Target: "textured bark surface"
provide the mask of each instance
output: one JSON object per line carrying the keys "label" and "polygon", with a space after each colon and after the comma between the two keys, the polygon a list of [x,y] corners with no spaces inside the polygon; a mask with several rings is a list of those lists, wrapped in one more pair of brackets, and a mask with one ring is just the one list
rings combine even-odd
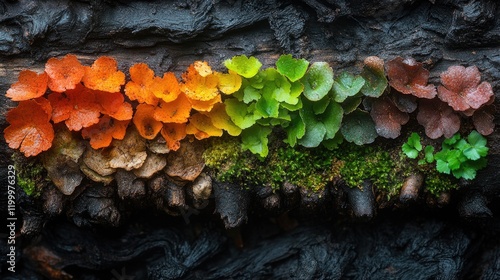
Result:
{"label": "textured bark surface", "polygon": [[[183,217],[169,218],[146,211],[154,220],[147,223],[132,214],[126,221],[119,221],[123,212],[132,210],[116,204],[117,194],[113,190],[88,186],[70,198],[62,197],[53,188],[50,202],[42,205],[34,199],[19,195],[19,206],[27,229],[41,229],[50,218],[39,209],[49,209],[52,217],[70,209],[71,225],[59,219],[47,222],[41,238],[32,239],[38,232],[24,232],[18,247],[19,274],[14,275],[5,270],[7,243],[1,240],[1,276],[28,279],[42,279],[40,272],[51,278],[65,279],[71,275],[90,275],[84,279],[117,278],[121,275],[132,275],[139,279],[213,279],[228,278],[257,279],[262,278],[333,279],[347,278],[362,279],[446,279],[471,278],[498,279],[500,271],[499,221],[495,218],[499,213],[500,133],[496,132],[488,137],[490,148],[489,164],[472,184],[452,197],[450,206],[443,209],[427,209],[428,213],[380,211],[371,223],[352,223],[336,217],[333,211],[347,207],[340,202],[334,207],[328,204],[313,213],[307,212],[308,196],[292,188],[280,198],[267,194],[248,192],[250,196],[267,199],[263,206],[251,207],[259,201],[245,197],[244,206],[256,210],[238,214],[239,209],[208,203],[199,209],[169,209]],[[170,1],[73,1],[63,0],[45,1],[22,0],[0,2],[0,92],[6,91],[22,69],[41,69],[49,57],[73,53],[86,63],[102,55],[110,55],[117,59],[120,69],[126,71],[135,62],[147,62],[156,73],[174,71],[177,75],[195,60],[206,60],[218,70],[222,70],[222,62],[236,54],[256,55],[266,66],[271,66],[281,53],[289,53],[314,61],[327,61],[336,71],[347,70],[357,71],[365,57],[375,55],[387,60],[397,56],[410,56],[424,63],[431,72],[431,81],[438,82],[438,74],[452,64],[475,65],[481,70],[483,79],[490,82],[499,101],[500,87],[500,7],[495,0],[355,0],[249,1],[227,0],[205,1],[188,0]],[[303,210],[288,215],[279,212],[269,223],[261,208],[274,208],[273,204],[296,204],[302,195]],[[155,184],[160,178],[146,187],[150,195],[158,199],[155,205],[131,204],[142,209],[167,207],[163,197],[165,190]],[[6,181],[6,166],[12,162],[5,144],[0,146],[1,178]],[[248,218],[249,222],[236,231],[224,232],[220,216],[230,223],[238,224]],[[1,130],[5,127],[4,113],[13,103],[0,94]],[[96,224],[123,225],[114,229],[85,229]],[[224,190],[215,188],[215,202],[228,198]],[[339,198],[328,192],[323,195],[333,201]],[[242,193],[233,191],[231,195],[241,200]],[[7,196],[2,193],[0,201],[3,208]],[[359,216],[374,215],[366,209]],[[498,126],[499,115],[497,110],[495,115]],[[216,209],[219,215],[210,216]]]}

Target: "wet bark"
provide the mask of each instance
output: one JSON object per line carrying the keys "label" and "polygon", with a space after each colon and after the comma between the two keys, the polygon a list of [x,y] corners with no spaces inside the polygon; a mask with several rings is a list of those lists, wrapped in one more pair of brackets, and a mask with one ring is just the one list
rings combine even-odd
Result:
{"label": "wet bark", "polygon": [[[452,196],[450,205],[444,209],[427,209],[431,214],[396,214],[377,210],[377,218],[369,224],[361,223],[352,225],[346,220],[338,221],[345,226],[333,230],[328,226],[317,226],[309,205],[321,205],[319,223],[326,223],[343,211],[347,213],[361,209],[358,216],[374,216],[373,198],[333,188],[316,197],[302,193],[291,185],[281,195],[231,189],[232,193],[214,184],[215,197],[198,209],[187,209],[194,224],[184,225],[187,213],[179,207],[187,198],[178,193],[179,188],[171,188],[171,199],[164,196],[168,189],[165,176],[160,176],[139,188],[141,194],[155,202],[148,205],[140,201],[121,203],[119,198],[138,191],[135,184],[123,185],[118,194],[114,190],[88,185],[71,197],[51,195],[52,203],[20,195],[20,212],[25,218],[24,242],[18,253],[26,279],[39,279],[37,275],[65,279],[66,274],[89,274],[89,279],[116,277],[122,268],[139,279],[183,279],[251,278],[372,278],[450,279],[464,277],[496,279],[500,270],[499,224],[495,217],[500,211],[497,205],[500,197],[500,134],[496,132],[487,137],[491,148],[488,167],[480,172],[474,182]],[[431,81],[438,82],[440,72],[452,64],[477,65],[500,99],[500,6],[493,0],[391,0],[373,1],[319,0],[285,1],[274,0],[160,1],[112,1],[100,0],[78,1],[61,0],[49,1],[20,0],[0,2],[0,92],[6,91],[22,69],[41,69],[49,57],[74,53],[84,62],[92,61],[103,54],[115,57],[124,73],[133,63],[146,62],[157,74],[167,71],[182,72],[194,60],[207,60],[216,70],[222,70],[222,62],[236,54],[256,55],[266,66],[271,66],[280,54],[289,53],[314,61],[327,61],[336,71],[347,70],[357,71],[365,56],[376,55],[386,60],[398,56],[410,56],[424,63],[431,72]],[[177,215],[171,225],[146,224],[130,213],[135,207],[157,214],[158,210]],[[5,181],[11,151],[4,145],[0,146],[1,178]],[[102,225],[123,227],[113,230],[112,238],[98,230],[92,234],[71,224],[83,227]],[[0,98],[0,129],[6,128],[4,112],[14,104],[2,94]],[[235,239],[247,249],[236,253],[239,261],[232,261]],[[222,231],[221,215],[227,227],[240,226],[240,233]],[[72,224],[58,220],[47,222],[63,212]],[[1,263],[5,264],[6,242],[1,242]],[[299,227],[289,232],[283,232],[287,225],[299,223]],[[43,229],[43,236],[34,243],[28,242]],[[287,214],[276,210],[276,205],[287,206]],[[235,196],[234,204],[221,202]],[[277,225],[267,222],[268,212]],[[185,236],[179,230],[198,232]],[[89,250],[100,259],[85,256]],[[7,195],[1,194],[0,201],[3,206]],[[130,223],[138,223],[142,228],[134,228]],[[411,205],[418,213],[423,208]],[[495,113],[497,126],[499,118],[498,109]],[[214,223],[200,222],[201,217]],[[372,201],[358,205],[358,201]]]}

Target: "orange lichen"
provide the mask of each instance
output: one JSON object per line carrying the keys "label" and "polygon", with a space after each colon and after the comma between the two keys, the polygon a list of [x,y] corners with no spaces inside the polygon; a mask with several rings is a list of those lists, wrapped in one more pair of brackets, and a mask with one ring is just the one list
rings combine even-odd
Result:
{"label": "orange lichen", "polygon": [[198,111],[202,112],[206,112],[211,111],[214,105],[222,102],[221,96],[219,95],[216,96],[216,97],[210,100],[204,101],[194,100],[190,100],[192,108]]}
{"label": "orange lichen", "polygon": [[213,125],[211,119],[207,116],[200,113],[196,113],[190,117],[189,122],[186,128],[186,133],[194,135],[196,139],[200,140],[207,138],[211,136],[222,136],[223,131]]}
{"label": "orange lichen", "polygon": [[152,91],[152,87],[155,82],[155,76],[153,70],[151,70],[147,64],[143,63],[138,63],[133,65],[130,69],[130,73],[131,81],[127,82],[125,89],[125,94],[132,100],[136,100],[141,103],[147,103],[145,104],[155,105],[158,103],[158,99]]}
{"label": "orange lichen", "polygon": [[166,103],[168,102],[161,101],[158,107],[155,108],[154,117],[155,120],[160,121],[166,123],[186,123],[190,115],[191,109],[191,104],[187,97],[181,92],[176,100]]}
{"label": "orange lichen", "polygon": [[10,124],[4,131],[4,136],[10,148],[15,149],[21,148],[19,149],[26,157],[38,155],[40,153],[47,150],[52,146],[52,142],[54,138],[54,131],[50,120],[51,116],[50,111],[50,102],[43,98],[21,101],[17,107],[12,109],[7,113],[6,118],[7,122]]}
{"label": "orange lichen", "polygon": [[96,102],[101,106],[101,113],[108,115],[112,117],[117,120],[128,120],[132,119],[133,111],[132,107],[130,103],[124,101],[124,96],[119,92],[113,92],[95,91]]}
{"label": "orange lichen", "polygon": [[48,76],[45,72],[37,75],[37,73],[30,70],[24,70],[19,73],[18,82],[14,83],[6,92],[6,96],[14,101],[21,101],[40,97],[44,95],[47,89],[48,80]]}
{"label": "orange lichen", "polygon": [[109,146],[114,138],[115,139],[122,140],[125,136],[129,120],[122,121],[116,120],[110,117],[105,115],[100,119],[99,123],[93,125],[82,130],[82,134],[83,138],[88,139],[90,138],[90,144],[92,148],[97,149]]}
{"label": "orange lichen", "polygon": [[218,86],[219,90],[225,94],[231,94],[239,90],[242,84],[242,77],[235,72],[230,70],[229,69],[229,73],[226,74],[217,72],[216,75],[218,79]]}
{"label": "orange lichen", "polygon": [[136,127],[138,132],[143,138],[151,140],[155,138],[162,128],[163,124],[159,121],[155,120],[153,116],[155,110],[155,106],[150,105],[146,104],[139,104],[136,109],[136,113],[135,113],[133,118],[133,122]]}
{"label": "orange lichen", "polygon": [[75,55],[68,54],[61,59],[54,58],[50,58],[47,62],[45,66],[45,72],[49,75],[48,86],[52,91],[57,92],[63,92],[67,90],[74,89],[76,85],[80,83],[85,73],[85,70]]}
{"label": "orange lichen", "polygon": [[53,109],[52,114],[52,120],[54,123],[58,123],[64,120],[66,125],[70,130],[78,131],[85,127],[88,127],[99,122],[101,107],[96,101],[95,92],[79,84],[75,89],[66,91],[65,93],[51,93],[48,97]]}
{"label": "orange lichen", "polygon": [[151,86],[151,90],[155,96],[165,102],[169,102],[173,101],[177,98],[181,91],[180,90],[179,82],[175,76],[172,72],[166,72],[161,79],[160,77],[155,77],[152,85]]}
{"label": "orange lichen", "polygon": [[195,61],[193,64],[194,69],[197,71],[200,76],[205,77],[212,74],[213,73],[211,68],[206,61]]}
{"label": "orange lichen", "polygon": [[85,73],[82,79],[85,86],[91,89],[112,92],[119,92],[121,87],[121,86],[125,84],[125,76],[123,72],[117,70],[117,63],[115,59],[107,56],[103,56],[94,61],[93,65],[91,67],[85,66]]}
{"label": "orange lichen", "polygon": [[167,123],[169,124],[164,124],[162,129],[161,131],[161,135],[163,136],[167,143],[168,148],[173,151],[177,151],[180,147],[180,140],[184,139],[186,136],[186,124],[184,123]]}
{"label": "orange lichen", "polygon": [[187,71],[182,74],[183,82],[181,85],[181,89],[186,95],[190,100],[194,100],[205,101],[211,100],[216,97],[220,93],[217,87],[218,83],[218,78],[214,73],[204,76],[202,76],[197,70],[195,66],[196,62],[194,64],[190,65]]}

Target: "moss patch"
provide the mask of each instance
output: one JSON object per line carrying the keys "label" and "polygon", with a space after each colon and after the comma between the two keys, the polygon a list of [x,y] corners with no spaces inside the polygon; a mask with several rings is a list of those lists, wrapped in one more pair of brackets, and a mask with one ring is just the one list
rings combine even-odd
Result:
{"label": "moss patch", "polygon": [[[304,148],[292,148],[286,145],[280,146],[270,146],[269,155],[263,159],[247,151],[243,151],[240,144],[236,140],[228,138],[213,139],[210,147],[206,150],[203,156],[206,164],[210,169],[211,175],[220,181],[228,181],[240,184],[245,187],[260,186],[269,186],[275,190],[280,188],[285,181],[302,187],[311,189],[316,191],[324,187],[331,179],[331,175],[332,157],[327,153],[320,153],[317,149],[313,150]],[[278,143],[281,141],[275,141],[272,143]]]}
{"label": "moss patch", "polygon": [[18,152],[14,152],[12,158],[16,171],[16,175],[17,185],[28,195],[36,197],[40,195],[42,189],[45,184],[45,180],[44,180],[46,172],[43,166],[37,158],[27,158]]}
{"label": "moss patch", "polygon": [[443,192],[449,191],[458,187],[453,178],[436,172],[431,164],[423,165],[418,165],[417,161],[406,158],[399,147],[387,147],[383,145],[367,146],[359,146],[352,143],[344,143],[334,150],[329,150],[325,148],[309,149],[302,147],[291,147],[279,141],[270,141],[269,155],[263,159],[247,151],[243,151],[239,142],[235,138],[224,137],[219,139],[213,139],[203,156],[211,175],[219,181],[232,182],[248,188],[255,186],[270,186],[275,190],[279,188],[286,182],[315,191],[320,190],[335,179],[342,179],[350,188],[361,187],[363,181],[370,180],[380,193],[386,196],[388,200],[398,195],[406,177],[415,172],[423,172],[425,179],[424,183],[427,190],[432,194],[436,196]]}

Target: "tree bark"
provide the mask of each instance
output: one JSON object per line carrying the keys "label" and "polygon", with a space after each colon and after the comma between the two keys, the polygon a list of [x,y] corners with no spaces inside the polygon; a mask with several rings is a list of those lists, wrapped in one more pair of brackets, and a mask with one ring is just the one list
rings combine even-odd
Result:
{"label": "tree bark", "polygon": [[[498,101],[500,90],[500,7],[495,0],[384,0],[379,1],[357,0],[312,0],[290,1],[268,0],[240,0],[116,1],[98,0],[78,1],[60,0],[48,1],[20,0],[0,2],[0,92],[6,92],[22,69],[42,70],[48,58],[73,52],[84,63],[88,64],[99,56],[108,55],[116,58],[119,69],[126,72],[133,63],[145,62],[158,74],[171,70],[179,76],[194,60],[206,60],[215,70],[223,70],[222,62],[235,55],[243,54],[257,56],[266,67],[273,65],[280,54],[287,53],[313,61],[327,61],[338,74],[344,69],[359,73],[363,59],[374,54],[387,61],[397,56],[412,57],[424,63],[431,73],[431,82],[439,82],[439,74],[451,65],[477,66],[482,74],[482,79],[491,82]],[[377,247],[386,248],[391,260],[397,262],[397,246],[411,246],[402,253],[405,261],[392,266],[388,260],[372,274],[382,278],[412,275],[416,278],[431,278],[443,275],[448,279],[465,275],[489,277],[498,273],[499,242],[486,241],[491,232],[498,237],[498,221],[493,218],[500,210],[494,204],[500,197],[500,134],[498,130],[487,137],[490,148],[487,168],[479,172],[477,178],[461,194],[455,204],[462,217],[481,220],[481,225],[494,221],[487,229],[471,229],[478,235],[470,234],[457,223],[448,224],[445,218],[432,219],[427,216],[423,225],[401,219],[385,221],[371,234],[366,225],[357,225],[345,231],[329,232],[328,250],[321,249],[325,242],[300,237],[304,232],[312,237],[323,236],[325,228],[305,227],[296,232],[281,236],[275,244],[269,240],[252,243],[257,247],[252,251],[240,254],[242,261],[223,267],[216,263],[230,260],[229,254],[222,249],[226,241],[221,232],[202,235],[206,240],[187,240],[174,232],[167,231],[168,241],[159,241],[155,238],[166,232],[154,227],[152,237],[144,244],[135,243],[125,251],[119,251],[120,242],[110,243],[112,251],[121,256],[104,255],[105,263],[90,262],[77,252],[62,250],[50,240],[57,234],[80,233],[70,226],[45,232],[39,247],[26,247],[25,258],[46,266],[33,269],[64,280],[63,269],[74,264],[82,271],[95,273],[100,270],[110,271],[131,260],[137,259],[134,249],[157,259],[144,267],[133,268],[135,272],[145,270],[151,279],[177,278],[197,279],[194,269],[199,269],[214,279],[256,275],[286,277],[285,268],[302,269],[295,276],[338,279],[344,277],[367,278],[369,274],[369,256]],[[52,212],[60,214],[66,204],[76,212],[74,222],[80,226],[112,217],[114,222],[120,214],[113,204],[113,193],[99,194],[99,190],[88,189],[80,197],[91,197],[93,203],[106,206],[110,213],[98,213],[90,220],[88,200],[77,198],[70,207],[59,196]],[[414,232],[425,247],[442,248],[446,246],[440,239],[451,238],[449,231],[456,231],[455,247],[441,250],[446,260],[428,264],[425,257],[414,259],[414,255],[436,257],[416,248],[409,237]],[[192,246],[175,259],[175,267],[168,267],[165,258],[152,249],[167,247],[163,242],[175,241]],[[0,97],[0,129],[6,128],[5,112],[14,105],[3,93]],[[0,166],[5,178],[11,152],[5,144],[0,146]],[[36,256],[58,250],[59,261],[49,265]],[[376,240],[373,250],[361,251],[361,246],[354,241],[358,238],[365,240]],[[385,234],[387,230],[403,239],[401,244],[383,245],[391,241]],[[275,253],[259,263],[251,261],[258,255],[265,256],[269,245]],[[32,215],[26,220],[40,227],[44,224]],[[338,266],[328,266],[324,255],[334,258]],[[245,221],[247,213],[240,217],[224,217],[230,221]],[[305,264],[312,262],[326,269],[312,268]],[[392,232],[395,227],[407,227],[402,233]],[[468,256],[477,251],[481,258],[474,260]],[[261,225],[249,215],[249,225]],[[110,248],[102,246],[95,249],[101,254]],[[294,242],[309,247],[301,252]],[[73,254],[74,262],[64,261],[68,254]],[[221,214],[235,211],[216,207]],[[478,247],[492,245],[491,249],[480,251]],[[267,267],[274,267],[273,274],[265,273]],[[495,110],[496,124],[499,124],[499,111]],[[360,253],[360,257],[353,256],[353,247]],[[245,208],[254,201],[245,201]],[[421,265],[409,266],[414,261]],[[362,212],[360,216],[374,215]],[[292,199],[285,197],[284,204]],[[379,252],[378,257],[388,257]],[[397,265],[408,268],[399,270]],[[455,215],[452,211],[443,215]]]}

